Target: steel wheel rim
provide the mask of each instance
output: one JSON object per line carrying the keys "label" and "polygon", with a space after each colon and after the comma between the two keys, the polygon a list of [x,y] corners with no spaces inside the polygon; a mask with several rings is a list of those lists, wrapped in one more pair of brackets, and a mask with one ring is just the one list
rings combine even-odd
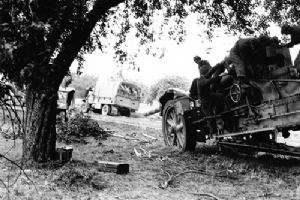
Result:
{"label": "steel wheel rim", "polygon": [[102,109],[102,113],[105,114],[107,114],[109,111],[109,107],[106,105],[104,105]]}
{"label": "steel wheel rim", "polygon": [[230,89],[230,95],[231,99],[234,103],[238,103],[240,101],[241,97],[241,89],[239,85],[238,84],[234,84]]}
{"label": "steel wheel rim", "polygon": [[184,145],[185,136],[184,131],[183,117],[180,115],[178,116],[175,111],[174,107],[171,107],[167,110],[166,115],[165,123],[166,125],[165,130],[166,134],[165,135],[167,143],[170,146],[175,146],[180,149],[183,149]]}
{"label": "steel wheel rim", "polygon": [[182,115],[178,116],[177,117],[178,121],[176,134],[177,136],[177,146],[179,149],[183,149],[184,145],[185,137],[184,129],[185,131],[183,121],[184,120]]}

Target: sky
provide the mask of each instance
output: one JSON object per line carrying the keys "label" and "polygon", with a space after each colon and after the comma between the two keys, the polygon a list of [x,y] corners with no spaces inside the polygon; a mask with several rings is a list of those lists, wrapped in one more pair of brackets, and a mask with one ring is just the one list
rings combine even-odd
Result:
{"label": "sky", "polygon": [[[226,55],[228,55],[229,51],[237,40],[239,36],[233,36],[225,33],[224,29],[216,29],[213,39],[210,41],[203,36],[203,31],[201,26],[197,25],[195,21],[189,20],[187,23],[187,35],[185,41],[179,45],[173,41],[166,39],[159,41],[156,45],[165,48],[165,56],[160,59],[144,53],[140,53],[136,59],[136,63],[140,67],[140,71],[129,69],[128,66],[123,66],[123,74],[126,78],[141,82],[149,86],[162,77],[169,75],[177,75],[185,77],[190,81],[199,75],[197,67],[193,60],[194,55],[198,55],[203,59],[208,60],[212,66],[223,60]],[[99,77],[99,78],[104,79],[114,76],[120,69],[113,59],[113,53],[103,53],[97,49],[94,53],[85,55],[85,60],[83,73]],[[280,39],[282,36],[280,33],[280,27],[271,24],[270,30],[270,36],[276,36]],[[293,61],[299,50],[299,45],[290,50]],[[76,61],[74,61],[71,71],[76,69],[77,65]]]}

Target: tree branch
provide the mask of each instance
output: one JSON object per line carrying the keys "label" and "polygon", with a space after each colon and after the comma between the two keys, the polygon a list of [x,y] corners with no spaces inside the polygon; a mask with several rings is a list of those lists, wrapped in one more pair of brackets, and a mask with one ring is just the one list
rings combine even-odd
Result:
{"label": "tree branch", "polygon": [[237,177],[226,175],[219,174],[217,173],[213,173],[202,170],[186,170],[188,171],[184,171],[174,175],[172,175],[166,171],[165,172],[168,176],[169,177],[167,181],[164,182],[159,184],[159,186],[161,189],[165,189],[178,177],[184,174],[191,173],[196,173],[206,175],[217,177],[224,177],[228,178],[237,179]]}
{"label": "tree branch", "polygon": [[22,173],[23,171],[23,173],[28,180],[32,183],[35,188],[36,192],[37,190],[35,183],[32,181],[24,170],[19,164],[5,156],[1,154],[0,153],[0,158],[3,158],[8,161],[14,165],[18,168],[19,168]]}
{"label": "tree branch", "polygon": [[105,16],[105,15],[109,9],[116,6],[120,3],[126,0],[97,0],[94,5],[92,10],[88,13],[85,21],[83,25],[73,30],[71,34],[66,38],[62,45],[62,48],[58,55],[55,59],[53,63],[56,71],[61,72],[59,78],[62,78],[68,70],[73,61],[76,57],[82,46],[84,46],[92,31],[96,24],[101,18]]}

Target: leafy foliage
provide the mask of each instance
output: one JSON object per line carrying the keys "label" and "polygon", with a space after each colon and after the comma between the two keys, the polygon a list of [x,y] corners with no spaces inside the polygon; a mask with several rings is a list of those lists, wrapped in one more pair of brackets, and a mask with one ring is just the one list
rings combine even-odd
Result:
{"label": "leafy foliage", "polygon": [[152,100],[156,100],[169,88],[178,88],[187,91],[189,88],[190,84],[188,80],[186,78],[178,76],[170,76],[162,78],[159,80],[153,85],[150,88],[149,96],[147,98],[147,103],[150,103],[154,101]]}
{"label": "leafy foliage", "polygon": [[[45,78],[46,75],[53,78],[56,66],[52,65],[53,57],[58,51],[59,46],[61,45],[68,34],[67,33],[79,27],[83,22],[87,10],[86,1],[39,1],[41,0],[33,1],[4,0],[0,5],[1,7],[1,24],[2,28],[0,32],[1,38],[0,44],[2,51],[2,55],[6,55],[1,62],[2,66],[1,71],[3,73],[11,79],[17,82],[31,82],[40,83],[51,81]],[[67,71],[61,73],[67,73]]]}
{"label": "leafy foliage", "polygon": [[[186,27],[185,20],[191,13],[198,18],[198,23],[206,25],[206,30],[203,30],[203,35],[211,38],[215,27],[227,27],[228,33],[232,34],[243,33],[247,35],[266,33],[270,22],[275,22],[279,25],[285,22],[299,23],[300,14],[298,1],[273,1],[269,0],[265,1],[257,0],[252,1],[246,0],[214,0],[210,1],[182,0],[177,1],[157,0],[133,0],[123,4],[119,5],[115,12],[113,12],[106,24],[107,34],[117,36],[114,46],[117,58],[123,63],[126,62],[134,67],[135,63],[131,61],[136,55],[128,51],[129,47],[124,43],[131,35],[135,35],[139,40],[139,47],[137,53],[144,50],[147,53],[160,57],[162,49],[156,49],[153,43],[168,35],[169,38],[179,43],[184,42],[186,35]],[[113,26],[113,24],[118,24],[118,26]],[[154,51],[159,53],[150,53]],[[147,45],[149,43],[152,45]]]}
{"label": "leafy foliage", "polygon": [[268,16],[267,19],[269,21],[273,21],[279,24],[285,23],[298,24],[299,24],[300,12],[300,2],[296,0],[291,0],[287,1],[283,0],[274,1],[270,0],[265,0],[263,6],[267,12],[266,15]]}
{"label": "leafy foliage", "polygon": [[119,1],[109,2],[102,5],[102,1],[76,0],[48,0],[44,1],[40,0],[27,0],[23,1],[15,0],[5,0],[0,2],[0,50],[1,57],[0,62],[1,67],[0,72],[10,79],[19,83],[38,87],[45,86],[52,84],[59,85],[63,78],[68,72],[69,67],[76,56],[81,56],[78,53],[83,46],[82,51],[87,52],[94,50],[97,43],[90,35],[96,23],[100,18],[105,17],[105,12],[111,7],[121,2]]}
{"label": "leafy foliage", "polygon": [[100,127],[97,121],[90,118],[90,116],[84,115],[81,113],[77,113],[73,116],[68,120],[70,121],[64,122],[60,119],[58,119],[57,130],[57,139],[66,143],[80,142],[84,142],[84,138],[90,136],[94,137],[98,139],[103,139],[107,137],[107,132],[105,132],[105,130]]}
{"label": "leafy foliage", "polygon": [[[185,33],[184,19],[191,13],[197,13],[199,23],[206,24],[208,28],[208,34],[217,26],[227,26],[229,31],[242,31],[246,33],[263,32],[271,20],[279,23],[286,22],[298,23],[300,14],[300,3],[296,1],[274,1],[268,0],[264,1],[258,0],[251,1],[245,0],[240,1],[234,0],[225,1],[221,0],[206,1],[184,0],[175,1],[157,0],[133,0],[129,1],[119,0],[113,0],[108,3],[101,3],[104,10],[97,18],[98,22],[92,25],[91,34],[83,40],[81,45],[76,52],[71,52],[72,55],[66,64],[70,64],[75,57],[82,61],[82,52],[89,52],[106,45],[113,45],[120,61],[126,61],[128,53],[124,48],[123,43],[132,31],[140,41],[140,45],[159,40],[163,33],[168,33],[171,38],[179,42],[184,41]],[[55,66],[55,61],[65,46],[69,38],[87,24],[87,19],[92,20],[91,13],[93,8],[103,11],[98,7],[94,6],[101,0],[43,0],[27,0],[23,1],[15,0],[3,0],[0,4],[0,25],[1,67],[0,71],[15,81],[46,81],[44,75],[53,77],[61,66]],[[114,44],[104,42],[105,37],[110,38]],[[60,72],[65,76],[69,66]],[[159,18],[163,18],[158,22],[154,20]],[[169,27],[171,21],[176,21]],[[80,34],[75,36],[80,39]],[[118,39],[112,39],[114,35]],[[81,48],[81,53],[78,53]],[[36,76],[42,74],[43,76]]]}
{"label": "leafy foliage", "polygon": [[[191,13],[196,13],[199,23],[207,25],[207,34],[211,36],[212,29],[217,26],[227,26],[230,32],[240,31],[250,34],[257,32],[264,32],[270,21],[274,21],[278,23],[287,22],[298,23],[300,13],[298,1],[274,1],[268,0],[264,1],[256,0],[252,1],[244,0],[240,1],[234,0],[225,1],[221,0],[206,1],[184,0],[175,1],[159,0],[113,0],[105,3],[99,0],[48,0],[44,1],[40,0],[3,0],[0,4],[0,45],[1,65],[0,72],[18,82],[27,82],[47,83],[57,76],[57,72],[61,72],[60,78],[67,74],[70,65],[74,58],[78,58],[81,64],[84,60],[82,56],[84,52],[90,52],[98,48],[113,46],[118,59],[122,62],[128,61],[134,66],[134,54],[129,54],[124,43],[130,34],[134,34],[139,40],[141,46],[158,40],[166,33],[173,39],[179,43],[185,40],[185,18]],[[72,48],[68,45],[71,39],[79,43]],[[62,52],[68,47],[69,55]],[[99,14],[99,16],[92,16],[93,12]],[[84,28],[88,28],[86,37]],[[110,38],[109,42],[105,42],[105,38]]]}

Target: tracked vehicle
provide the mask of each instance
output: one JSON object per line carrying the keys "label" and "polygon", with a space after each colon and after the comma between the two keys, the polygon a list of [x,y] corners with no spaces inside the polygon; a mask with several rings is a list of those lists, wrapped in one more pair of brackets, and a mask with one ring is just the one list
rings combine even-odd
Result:
{"label": "tracked vehicle", "polygon": [[[242,152],[266,152],[294,156],[300,156],[300,139],[298,146],[291,146],[280,141],[285,138],[297,138],[298,131],[300,130],[300,81],[298,73],[300,70],[297,62],[293,67],[289,50],[285,48],[279,49],[268,49],[269,53],[280,52],[285,58],[285,64],[282,68],[275,65],[271,66],[264,66],[265,72],[261,76],[254,79],[250,79],[248,85],[242,85],[235,79],[229,87],[222,91],[225,105],[225,109],[217,115],[205,116],[202,110],[201,102],[189,97],[188,93],[174,88],[170,88],[160,97],[162,121],[162,130],[165,143],[170,146],[177,146],[179,150],[184,151],[188,150],[190,151],[194,150],[197,142],[205,142],[209,139],[217,143],[220,150],[233,149]],[[207,125],[208,120],[216,120],[217,131],[214,136],[209,135],[209,130]]]}

